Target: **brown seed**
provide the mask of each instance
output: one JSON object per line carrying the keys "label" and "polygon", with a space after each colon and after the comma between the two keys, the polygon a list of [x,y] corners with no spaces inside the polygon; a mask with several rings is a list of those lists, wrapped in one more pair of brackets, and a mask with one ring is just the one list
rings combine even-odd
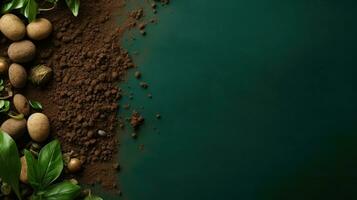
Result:
{"label": "brown seed", "polygon": [[10,65],[8,72],[9,79],[12,86],[16,88],[22,88],[26,85],[27,79],[27,73],[24,67],[21,65],[14,63]]}
{"label": "brown seed", "polygon": [[0,74],[4,74],[8,71],[9,65],[9,63],[7,59],[3,57],[0,57]]}
{"label": "brown seed", "polygon": [[80,160],[76,158],[71,158],[67,166],[67,167],[69,171],[69,172],[74,173],[75,173],[81,170],[81,166],[82,164]]}
{"label": "brown seed", "polygon": [[23,136],[23,135],[26,131],[26,119],[19,120],[11,118],[7,120],[1,125],[1,130],[5,132],[11,136],[12,138],[17,139],[18,139]]}
{"label": "brown seed", "polygon": [[24,96],[20,94],[16,94],[13,98],[13,103],[15,107],[18,112],[24,114],[25,116],[29,115],[30,111],[30,106],[28,100]]}
{"label": "brown seed", "polygon": [[28,40],[22,40],[24,41],[14,42],[9,46],[8,51],[8,55],[10,59],[14,62],[21,63],[25,63],[30,61],[35,57],[36,51],[36,47],[33,42],[32,42]]}

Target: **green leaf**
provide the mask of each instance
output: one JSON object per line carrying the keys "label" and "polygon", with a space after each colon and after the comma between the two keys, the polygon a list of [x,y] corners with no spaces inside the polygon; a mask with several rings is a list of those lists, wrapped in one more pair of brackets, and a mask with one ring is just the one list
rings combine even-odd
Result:
{"label": "green leaf", "polygon": [[89,194],[91,195],[88,195],[87,198],[86,196],[84,200],[103,200],[101,197],[93,195]]}
{"label": "green leaf", "polygon": [[24,7],[25,3],[26,5],[27,0],[14,0],[16,3],[15,2],[12,9],[19,9],[23,7]]}
{"label": "green leaf", "polygon": [[42,148],[40,152],[37,161],[30,152],[26,150],[25,153],[26,160],[28,164],[28,179],[31,186],[36,190],[42,190],[46,189],[49,185],[59,177],[63,169],[63,163],[61,149],[58,140],[54,140]]}
{"label": "green leaf", "polygon": [[0,79],[0,85],[3,85],[4,82],[3,79]]}
{"label": "green leaf", "polygon": [[36,19],[36,18],[38,11],[38,5],[36,1],[37,0],[26,0],[27,2],[25,6],[20,8],[24,8],[22,10],[23,14],[30,22]]}
{"label": "green leaf", "polygon": [[3,5],[1,9],[1,12],[4,13],[5,13],[13,9],[14,5],[20,0],[13,0],[4,4]]}
{"label": "green leaf", "polygon": [[27,164],[27,171],[28,181],[31,186],[35,189],[36,189],[40,188],[40,184],[37,177],[38,177],[37,166],[38,166],[37,161],[34,157],[32,153],[29,151],[25,149],[25,151],[24,152]]}
{"label": "green leaf", "polygon": [[42,110],[43,108],[42,104],[40,102],[32,100],[29,100],[29,103],[32,108],[36,110]]}
{"label": "green leaf", "polygon": [[10,11],[14,9],[18,9],[24,7],[25,3],[26,5],[27,0],[13,0],[9,2],[4,4],[1,9],[2,13],[5,13]]}
{"label": "green leaf", "polygon": [[39,154],[37,169],[38,175],[38,181],[40,184],[40,188],[38,189],[44,189],[48,186],[59,177],[63,169],[63,163],[62,154],[59,141],[58,140],[54,140],[42,148]]}
{"label": "green leaf", "polygon": [[15,141],[6,133],[0,130],[0,176],[4,182],[10,184],[18,198],[21,199],[21,196],[19,190],[19,178],[21,170],[21,164],[20,160],[19,155]]}
{"label": "green leaf", "polygon": [[0,92],[2,92],[3,91],[5,87],[2,85],[0,85]]}
{"label": "green leaf", "polygon": [[68,7],[69,7],[72,12],[74,16],[78,16],[80,3],[80,0],[66,0],[66,3]]}
{"label": "green leaf", "polygon": [[5,105],[5,100],[0,100],[0,109],[4,107]]}
{"label": "green leaf", "polygon": [[10,108],[10,101],[6,100],[2,100],[0,101],[4,101],[4,105],[1,107],[0,108],[0,112],[7,112]]}
{"label": "green leaf", "polygon": [[45,190],[41,196],[43,200],[72,200],[76,198],[80,193],[80,186],[73,184],[67,181],[60,183],[52,186]]}

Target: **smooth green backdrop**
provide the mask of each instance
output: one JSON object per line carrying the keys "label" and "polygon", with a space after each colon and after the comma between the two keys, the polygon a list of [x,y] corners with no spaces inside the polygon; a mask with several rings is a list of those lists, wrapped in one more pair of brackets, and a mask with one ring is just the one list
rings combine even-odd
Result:
{"label": "smooth green backdrop", "polygon": [[[139,51],[135,59],[144,78],[150,85],[149,90],[141,90],[139,82],[131,77],[125,87],[130,87],[134,97],[130,102],[133,108],[145,107],[142,111],[147,121],[137,141],[132,140],[129,133],[123,136],[120,151],[122,170],[119,177],[124,199],[132,200],[278,200],[357,199],[357,78],[357,22],[357,2],[353,0],[272,0],[172,0],[170,6],[159,10],[159,24],[148,28],[148,37],[126,44],[131,52]],[[161,112],[162,120],[156,120],[154,115]],[[146,98],[148,93],[153,93],[153,99]],[[144,151],[139,150],[140,144],[145,144]]]}

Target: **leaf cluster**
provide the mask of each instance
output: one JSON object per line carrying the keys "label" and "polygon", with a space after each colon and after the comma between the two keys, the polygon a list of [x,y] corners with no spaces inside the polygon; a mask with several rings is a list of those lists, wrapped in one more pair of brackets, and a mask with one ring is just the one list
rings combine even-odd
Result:
{"label": "leaf cluster", "polygon": [[[27,18],[30,22],[36,19],[37,14],[38,14],[41,9],[39,8],[39,4],[38,0],[9,0],[2,4],[1,11],[2,13],[6,13],[15,10],[17,10]],[[81,0],[65,0],[66,3],[69,9],[70,9],[74,16],[77,16],[79,11],[80,1]],[[44,0],[44,2],[47,2],[51,4],[52,4],[54,8],[57,4],[59,0]]]}
{"label": "leaf cluster", "polygon": [[[80,194],[80,186],[74,184],[68,181],[53,184],[58,178],[60,176],[63,169],[63,162],[61,148],[58,140],[54,140],[42,148],[37,158],[36,159],[30,151],[26,150],[24,152],[27,164],[27,171],[28,181],[30,185],[34,190],[34,192],[30,199],[33,200],[73,200]],[[19,199],[22,199],[19,188],[19,178],[21,171],[21,164],[17,147],[15,141],[6,133],[0,130],[0,164],[0,176],[2,180],[10,185]]]}
{"label": "leaf cluster", "polygon": [[70,200],[75,198],[79,195],[80,187],[69,182],[65,182],[59,183],[52,185],[53,182],[60,176],[63,169],[63,162],[61,149],[58,140],[54,140],[42,148],[37,159],[33,156],[31,152],[27,150],[24,151],[27,164],[27,169],[28,181],[31,186],[35,191],[31,198],[34,200],[40,199],[47,200]]}

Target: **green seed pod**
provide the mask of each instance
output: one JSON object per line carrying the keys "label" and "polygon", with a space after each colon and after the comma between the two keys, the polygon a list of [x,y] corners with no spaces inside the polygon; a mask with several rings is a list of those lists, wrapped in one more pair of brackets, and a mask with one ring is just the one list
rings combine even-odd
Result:
{"label": "green seed pod", "polygon": [[37,85],[42,86],[45,84],[52,78],[53,74],[53,70],[50,68],[44,65],[39,65],[31,69],[30,76],[30,80],[31,80],[33,84]]}

